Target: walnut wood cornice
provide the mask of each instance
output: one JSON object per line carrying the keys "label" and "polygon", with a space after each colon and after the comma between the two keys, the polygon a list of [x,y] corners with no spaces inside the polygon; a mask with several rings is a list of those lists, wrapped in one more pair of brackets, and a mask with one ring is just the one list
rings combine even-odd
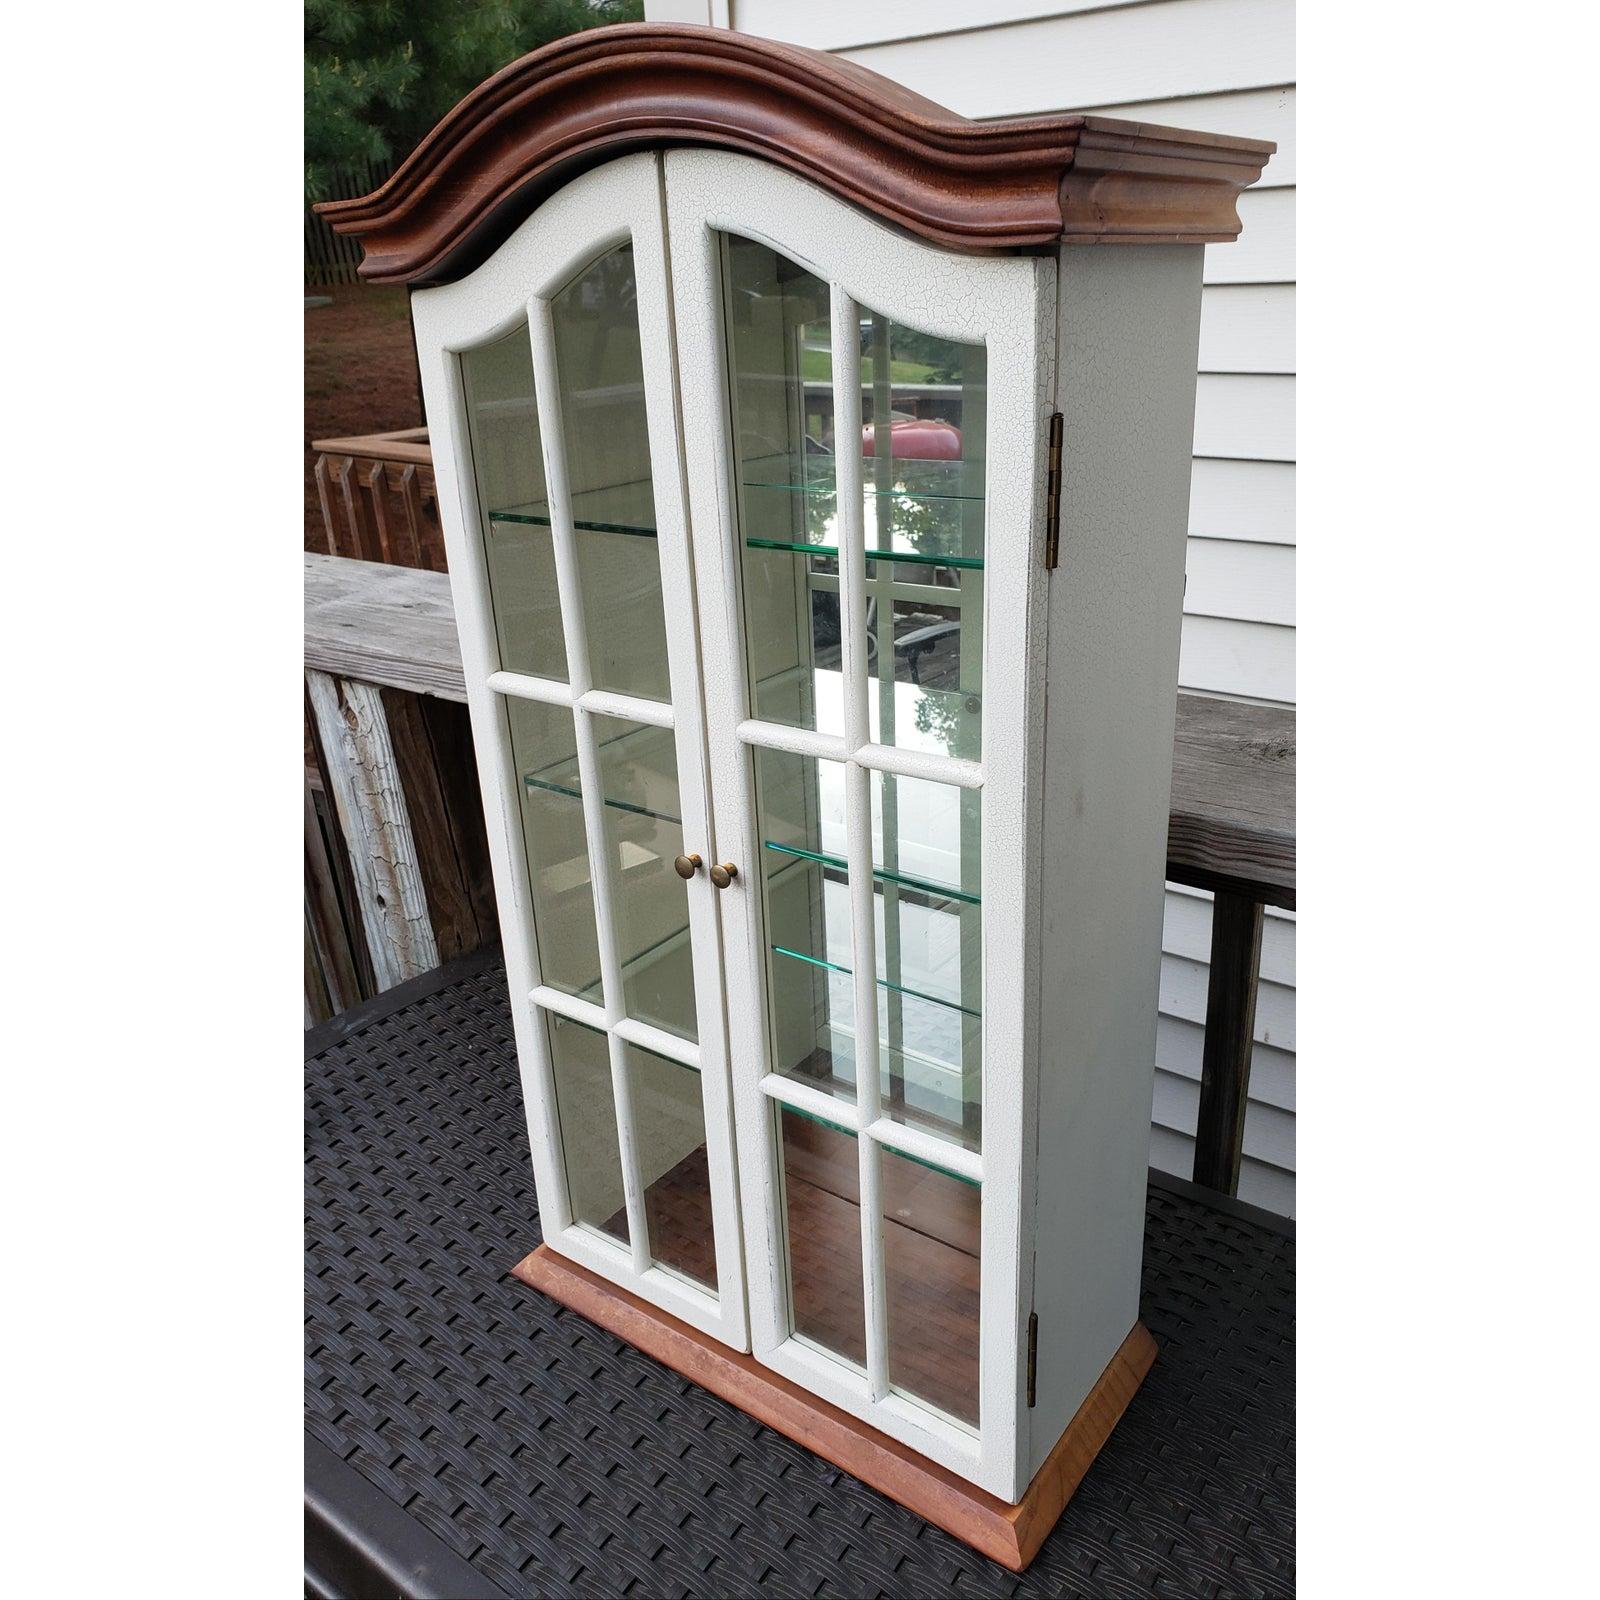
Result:
{"label": "walnut wood cornice", "polygon": [[554,189],[588,167],[628,150],[676,145],[718,146],[774,161],[899,227],[944,246],[980,252],[1043,248],[1055,243],[1226,242],[1240,232],[1235,196],[1258,176],[1274,144],[1089,116],[1067,115],[973,123],[860,66],[823,53],[707,27],[645,23],[600,28],[562,39],[516,61],[480,85],[443,119],[385,184],[366,197],[323,203],[316,208],[335,230],[361,239],[366,280],[421,285],[457,279],[478,264]]}

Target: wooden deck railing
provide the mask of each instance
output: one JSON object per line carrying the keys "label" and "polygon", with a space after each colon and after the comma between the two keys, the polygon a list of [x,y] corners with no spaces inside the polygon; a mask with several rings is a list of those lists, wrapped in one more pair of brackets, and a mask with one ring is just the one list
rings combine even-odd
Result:
{"label": "wooden deck railing", "polygon": [[[340,1009],[496,936],[494,908],[449,583],[444,573],[308,553],[305,559],[305,662],[309,712],[314,725],[320,796],[308,789],[307,909],[308,1013]],[[1166,877],[1215,893],[1194,1181],[1230,1194],[1237,1193],[1248,1088],[1264,906],[1295,907],[1294,712],[1179,695]]]}
{"label": "wooden deck railing", "polygon": [[440,572],[446,568],[430,449],[426,427],[381,434],[319,440],[312,445],[319,454],[314,468],[328,554]]}

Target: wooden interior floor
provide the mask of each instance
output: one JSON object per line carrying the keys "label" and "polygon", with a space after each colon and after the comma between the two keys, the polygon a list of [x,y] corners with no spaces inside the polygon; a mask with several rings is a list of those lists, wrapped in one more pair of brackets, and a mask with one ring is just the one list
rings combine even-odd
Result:
{"label": "wooden interior floor", "polygon": [[[974,1185],[881,1150],[884,1260],[887,1294],[889,1375],[891,1384],[974,1426],[977,1422],[978,1377],[980,1190]],[[785,1111],[783,1115],[784,1164],[795,1331],[860,1366],[866,1365],[857,1143],[848,1135]],[[716,1283],[708,1170],[702,1147],[650,1186],[645,1198],[654,1258],[704,1284]],[[620,1212],[605,1226],[625,1237],[626,1221]]]}

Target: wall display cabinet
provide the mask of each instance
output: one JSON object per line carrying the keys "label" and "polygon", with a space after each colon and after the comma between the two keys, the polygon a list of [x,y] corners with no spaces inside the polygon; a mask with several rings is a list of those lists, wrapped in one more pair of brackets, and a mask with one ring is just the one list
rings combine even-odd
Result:
{"label": "wall display cabinet", "polygon": [[365,244],[367,277],[410,285],[497,890],[546,1250],[560,1258],[543,1282],[615,1285],[627,1335],[731,1393],[769,1419],[812,1407],[796,1434],[1017,1566],[1038,1538],[975,1535],[963,1516],[1049,1524],[1151,1361],[1137,1315],[1203,243],[1236,235],[1235,194],[1259,174],[1271,145],[1076,116],[973,125],[845,62],[712,30],[639,24],[576,36],[515,63],[467,98],[378,193],[324,210]]}

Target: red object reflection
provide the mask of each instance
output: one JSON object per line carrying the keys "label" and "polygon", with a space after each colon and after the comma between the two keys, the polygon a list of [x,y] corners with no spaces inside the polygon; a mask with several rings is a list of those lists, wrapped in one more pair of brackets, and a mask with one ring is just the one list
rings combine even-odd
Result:
{"label": "red object reflection", "polygon": [[[893,420],[890,424],[890,458],[945,460],[960,460],[962,451],[961,431],[950,423],[936,419]],[[867,423],[862,430],[863,453],[867,456],[875,456],[875,426]]]}

